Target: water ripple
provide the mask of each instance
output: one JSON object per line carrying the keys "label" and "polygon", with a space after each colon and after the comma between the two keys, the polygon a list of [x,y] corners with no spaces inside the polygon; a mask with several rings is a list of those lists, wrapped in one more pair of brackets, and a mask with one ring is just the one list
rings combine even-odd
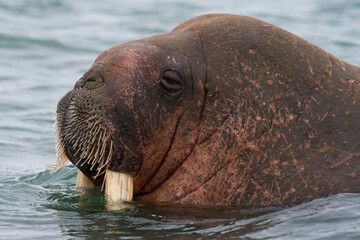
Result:
{"label": "water ripple", "polygon": [[217,12],[224,12],[257,17],[277,25],[306,39],[348,62],[360,65],[360,2],[350,0],[306,0],[302,1],[290,0],[268,1],[257,0],[247,1],[225,0],[221,1],[189,0],[174,1],[156,0],[145,0],[140,4],[131,0],[118,1],[110,0],[99,1],[45,0],[19,0],[15,1],[0,1],[0,170],[0,238],[7,239],[149,239],[153,238],[200,239],[360,239],[359,194],[340,194],[291,207],[258,209],[217,208],[171,205],[143,205],[135,203],[124,210],[108,212],[101,190],[82,192],[75,191],[76,176],[77,170],[72,166],[67,166],[52,174],[44,165],[55,163],[53,117],[57,102],[74,84],[91,65],[99,53],[115,44],[169,31],[182,21],[201,14]]}

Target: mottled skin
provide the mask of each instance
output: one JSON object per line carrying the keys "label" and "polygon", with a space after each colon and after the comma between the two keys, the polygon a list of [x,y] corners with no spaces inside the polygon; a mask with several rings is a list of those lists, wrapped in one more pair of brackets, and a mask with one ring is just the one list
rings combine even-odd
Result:
{"label": "mottled skin", "polygon": [[[58,112],[66,111],[69,96],[76,97],[81,103],[83,94],[90,97],[92,103],[83,113],[96,106],[105,118],[102,126],[111,130],[114,143],[114,156],[109,166],[111,170],[130,173],[134,178],[135,190],[135,200],[210,205],[266,206],[290,204],[342,192],[360,192],[360,68],[344,62],[306,41],[273,25],[249,17],[230,15],[205,15],[186,21],[169,33],[114,46],[100,55],[91,68],[78,82],[73,90],[59,104]],[[160,82],[165,70],[176,71],[180,77],[181,90],[169,94]],[[75,164],[74,148],[65,141],[68,156]],[[79,168],[90,178],[96,174],[85,165]],[[102,175],[95,180],[96,185],[101,185]]]}

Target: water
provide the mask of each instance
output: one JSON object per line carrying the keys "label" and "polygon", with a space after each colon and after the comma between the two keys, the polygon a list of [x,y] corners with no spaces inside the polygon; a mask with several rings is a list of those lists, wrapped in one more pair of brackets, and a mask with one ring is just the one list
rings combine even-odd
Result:
{"label": "water", "polygon": [[24,0],[10,1],[0,0],[0,233],[0,239],[112,239],[116,238],[131,239],[152,238],[199,239],[229,239],[233,238],[256,239],[360,239],[360,194],[341,194],[291,207],[243,210],[235,208],[213,208],[171,205],[136,205],[121,211],[107,212],[101,192],[93,191],[81,196],[74,190],[76,179],[76,168],[68,166],[53,174],[46,169],[45,164],[53,164],[55,160],[53,146],[54,139],[53,116],[57,101],[72,87],[77,79],[86,71],[100,52],[119,42],[123,42],[169,31],[184,20],[205,13],[222,12],[253,16],[277,25],[310,41],[349,63],[360,65],[360,0],[308,0],[304,1],[290,0],[269,1],[251,0],[246,1],[226,0],[211,2],[207,0],[189,1],[118,1]]}

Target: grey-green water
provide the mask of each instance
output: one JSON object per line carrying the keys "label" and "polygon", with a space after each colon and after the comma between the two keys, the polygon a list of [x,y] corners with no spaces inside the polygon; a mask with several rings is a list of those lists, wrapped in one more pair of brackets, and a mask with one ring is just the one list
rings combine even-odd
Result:
{"label": "grey-green water", "polygon": [[262,1],[258,0],[238,1],[233,0],[211,1],[204,0],[192,1],[162,1],[158,0],[138,1],[120,1],[110,0],[100,1],[40,0],[0,0],[0,239],[150,239],[154,238],[197,239],[228,239],[232,238],[257,239],[360,239],[360,194],[341,194],[291,207],[244,210],[233,208],[213,208],[171,205],[136,205],[132,208],[114,212],[107,212],[100,192],[95,191],[81,197],[74,190],[76,179],[76,170],[72,165],[52,174],[44,167],[55,162],[53,146],[54,139],[53,115],[58,99],[74,86],[75,82],[89,67],[100,52],[117,43],[136,39],[168,31],[186,19],[205,13],[222,12],[253,16],[277,25],[310,41],[349,63],[360,65],[360,0],[354,0],[296,0]]}

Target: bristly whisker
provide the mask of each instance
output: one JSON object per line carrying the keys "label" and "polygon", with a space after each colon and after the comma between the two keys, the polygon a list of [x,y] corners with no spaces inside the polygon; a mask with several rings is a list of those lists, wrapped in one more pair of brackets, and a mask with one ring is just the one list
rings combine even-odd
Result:
{"label": "bristly whisker", "polygon": [[[73,149],[75,153],[72,153],[74,158],[78,158],[74,165],[79,166],[90,165],[90,172],[96,167],[96,175],[93,177],[94,179],[103,174],[107,168],[112,158],[113,152],[113,142],[111,138],[111,131],[108,132],[103,124],[103,118],[94,110],[87,111],[80,107],[80,110],[75,104],[75,97],[72,97],[68,106],[63,114],[55,114],[55,146],[57,162],[56,165],[49,166],[54,172],[67,164],[69,160],[65,152],[65,144]],[[82,112],[86,112],[89,116],[84,116]]]}

